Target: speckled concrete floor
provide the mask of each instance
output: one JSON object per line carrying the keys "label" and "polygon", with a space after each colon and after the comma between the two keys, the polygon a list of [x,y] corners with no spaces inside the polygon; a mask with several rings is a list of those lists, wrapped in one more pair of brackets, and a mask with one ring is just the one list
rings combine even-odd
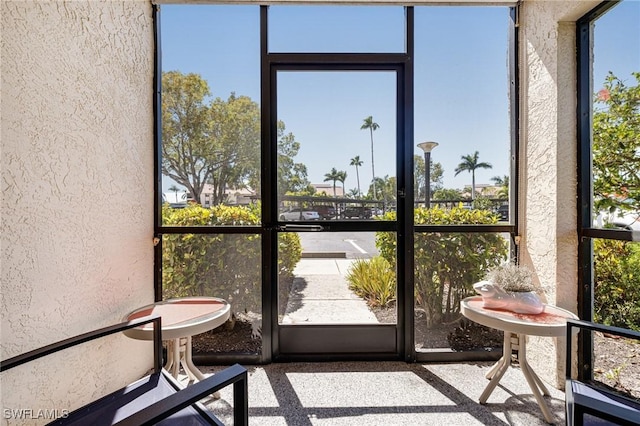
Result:
{"label": "speckled concrete floor", "polygon": [[[484,377],[491,363],[409,364],[402,362],[330,362],[326,363],[283,363],[249,367],[249,425],[293,425],[297,426],[326,425],[336,426],[345,425],[525,425],[547,425],[534,397],[518,367],[510,367],[485,405],[478,404],[478,399],[488,382]],[[206,400],[206,405],[226,424],[231,424],[232,389],[223,389],[220,400]],[[551,395],[545,398],[557,424],[564,424],[564,393],[548,385]],[[203,373],[212,373],[224,367],[201,367]]]}

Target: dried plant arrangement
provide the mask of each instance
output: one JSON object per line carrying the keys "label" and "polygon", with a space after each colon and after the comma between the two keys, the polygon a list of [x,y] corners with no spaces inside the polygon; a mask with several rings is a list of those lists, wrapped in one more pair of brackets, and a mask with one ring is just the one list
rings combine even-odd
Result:
{"label": "dried plant arrangement", "polygon": [[533,283],[533,273],[529,268],[511,263],[506,263],[489,271],[486,276],[485,280],[478,282],[473,285],[475,291],[482,296],[483,302],[483,307],[491,309],[498,309],[510,311],[523,314],[538,314],[544,311],[544,306],[537,292],[538,288]]}
{"label": "dried plant arrangement", "polygon": [[493,269],[488,272],[485,279],[501,287],[504,291],[511,292],[535,292],[539,290],[533,283],[533,273],[528,267],[514,264],[516,263],[509,262],[501,265]]}

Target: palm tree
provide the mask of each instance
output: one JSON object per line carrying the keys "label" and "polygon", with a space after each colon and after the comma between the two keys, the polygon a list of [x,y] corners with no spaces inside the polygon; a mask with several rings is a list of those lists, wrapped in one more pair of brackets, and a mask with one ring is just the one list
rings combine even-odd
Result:
{"label": "palm tree", "polygon": [[364,161],[361,161],[359,156],[356,156],[350,160],[350,164],[351,166],[355,166],[356,170],[357,180],[357,188],[358,194],[356,196],[361,197],[360,183],[359,178],[359,174],[358,167],[362,166],[363,162]]}
{"label": "palm tree", "polygon": [[469,171],[472,175],[471,197],[473,201],[475,198],[475,170],[481,168],[488,169],[492,169],[492,164],[485,162],[478,162],[479,151],[477,151],[472,155],[461,156],[462,162],[456,167],[455,172],[455,176],[464,171]]}
{"label": "palm tree", "polygon": [[175,194],[175,202],[178,203],[179,201],[178,196],[178,192],[181,190],[175,185],[173,185],[168,188],[169,191],[173,191]]}
{"label": "palm tree", "polygon": [[376,189],[374,161],[373,135],[373,132],[379,128],[378,124],[374,122],[372,116],[368,116],[368,117],[364,119],[364,122],[361,127],[361,130],[366,129],[370,130],[371,147],[372,167],[372,174],[373,188],[374,198],[375,200]]}
{"label": "palm tree", "polygon": [[345,194],[344,184],[347,177],[347,172],[345,171],[340,171],[337,173],[338,177],[337,180],[342,183],[342,187],[343,195]]}
{"label": "palm tree", "polygon": [[339,173],[334,166],[329,173],[325,174],[325,177],[324,182],[331,181],[333,182],[333,190],[334,198],[336,198],[336,181],[340,180],[341,177]]}
{"label": "palm tree", "polygon": [[502,177],[498,176],[495,176],[491,178],[491,179],[496,185],[501,187],[497,194],[499,198],[507,198],[508,200],[509,192],[509,176],[506,175]]}

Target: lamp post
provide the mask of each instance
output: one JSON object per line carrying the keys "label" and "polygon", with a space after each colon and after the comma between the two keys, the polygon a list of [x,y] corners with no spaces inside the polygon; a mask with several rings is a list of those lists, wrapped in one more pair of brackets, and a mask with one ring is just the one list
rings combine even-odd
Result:
{"label": "lamp post", "polygon": [[423,142],[417,145],[420,148],[424,151],[425,159],[425,208],[430,209],[430,158],[431,152],[434,148],[438,146],[438,142],[428,141],[427,142]]}

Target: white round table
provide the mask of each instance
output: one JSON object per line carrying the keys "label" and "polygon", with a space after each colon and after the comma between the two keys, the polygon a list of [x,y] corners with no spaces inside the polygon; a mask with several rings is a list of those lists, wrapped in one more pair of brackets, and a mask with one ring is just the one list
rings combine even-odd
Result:
{"label": "white round table", "polygon": [[531,335],[553,337],[565,336],[567,318],[577,319],[576,315],[566,310],[550,305],[545,304],[543,312],[539,314],[519,314],[514,312],[484,308],[482,296],[468,297],[461,301],[461,313],[467,318],[479,324],[504,331],[503,355],[500,359],[489,371],[485,377],[491,380],[480,397],[479,402],[484,405],[513,360],[513,352],[515,351],[521,369],[540,407],[546,421],[552,424],[553,418],[541,394],[549,395],[549,391],[528,363],[526,356],[526,336]]}
{"label": "white round table", "polygon": [[[162,339],[168,342],[166,369],[177,379],[181,364],[190,380],[203,380],[205,377],[193,363],[192,358],[192,336],[214,329],[225,323],[230,316],[230,304],[222,299],[211,297],[184,297],[158,302],[141,307],[128,314],[124,319],[127,321],[153,314],[161,315],[162,333]],[[153,340],[153,328],[151,323],[143,326],[130,329],[123,332],[129,337],[142,340]]]}

